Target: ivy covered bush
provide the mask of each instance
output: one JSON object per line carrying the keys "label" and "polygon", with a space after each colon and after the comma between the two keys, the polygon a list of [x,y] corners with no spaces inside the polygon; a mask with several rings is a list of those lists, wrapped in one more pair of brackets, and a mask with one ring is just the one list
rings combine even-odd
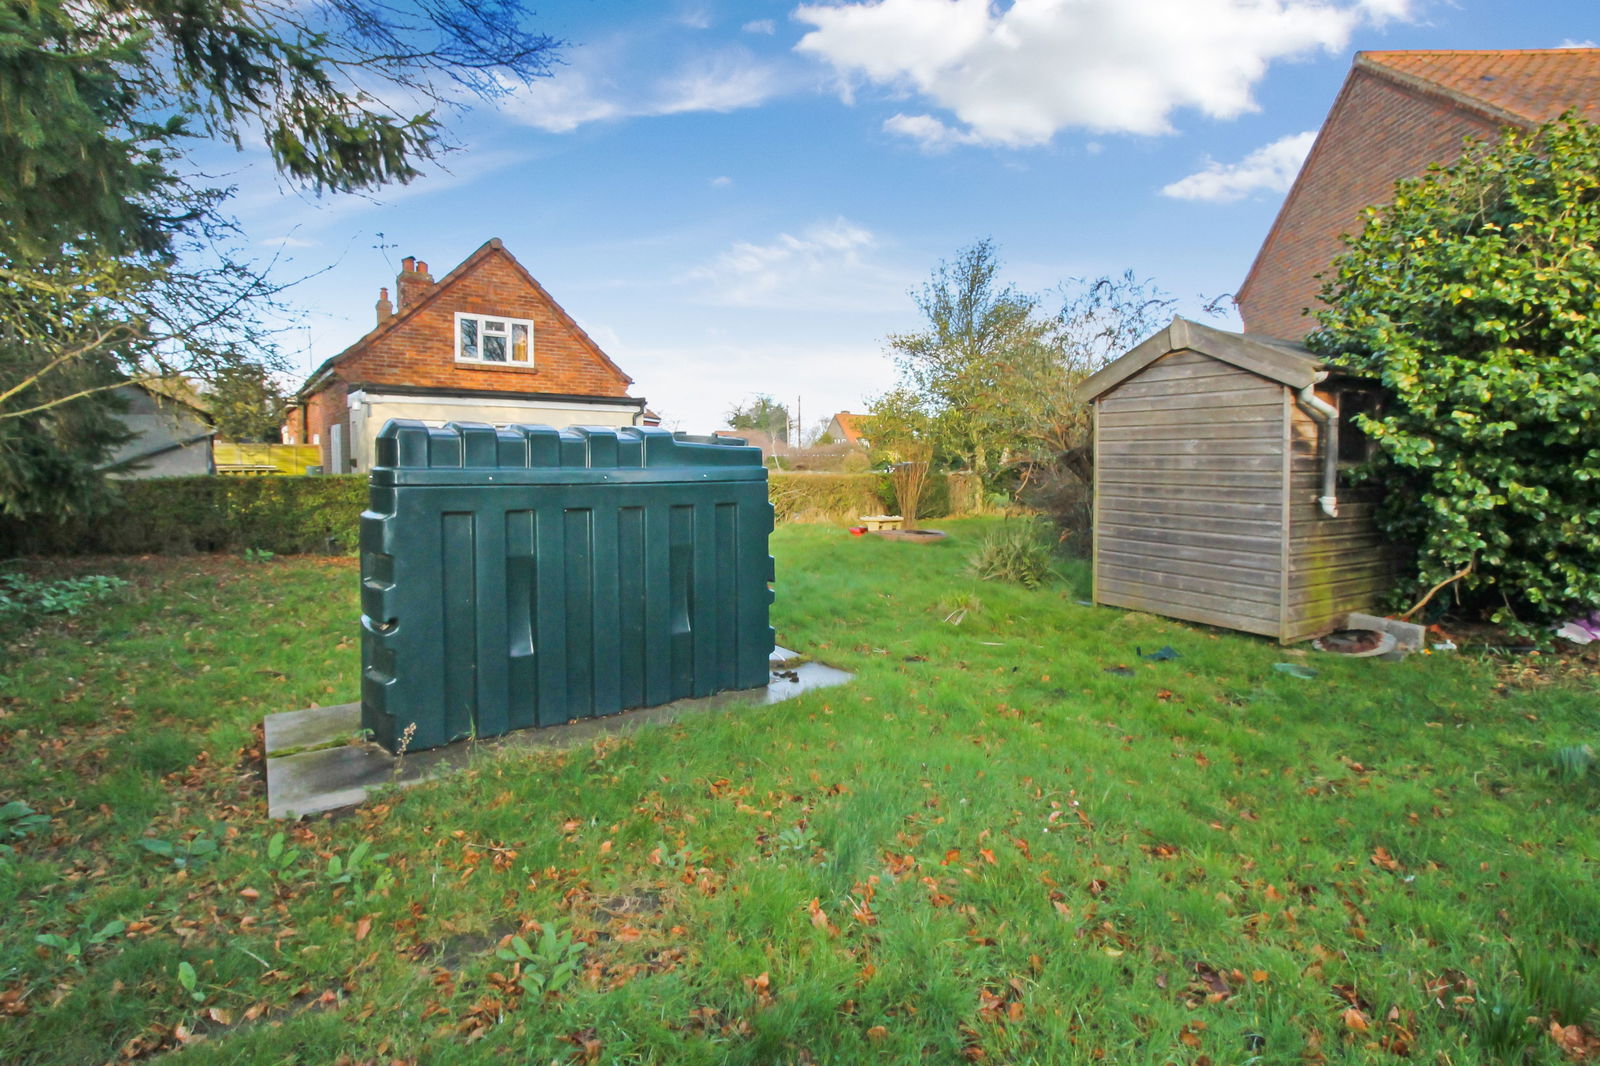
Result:
{"label": "ivy covered bush", "polygon": [[1389,534],[1415,546],[1418,591],[1460,575],[1464,585],[1487,590],[1500,605],[1494,620],[1526,626],[1556,620],[1600,606],[1600,153],[1600,128],[1569,116],[1529,134],[1510,134],[1497,145],[1470,148],[1457,163],[1398,184],[1392,205],[1367,210],[1365,227],[1335,264],[1321,295],[1328,307],[1309,343],[1335,366],[1381,381],[1390,396],[1379,414],[1358,420],[1378,447],[1363,475],[1384,484],[1388,498],[1379,520]]}

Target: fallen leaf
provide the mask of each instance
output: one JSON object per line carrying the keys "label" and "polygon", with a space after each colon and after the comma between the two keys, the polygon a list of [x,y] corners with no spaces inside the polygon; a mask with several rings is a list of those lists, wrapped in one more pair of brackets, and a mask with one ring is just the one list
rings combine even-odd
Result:
{"label": "fallen leaf", "polygon": [[355,938],[358,942],[364,939],[369,934],[372,924],[372,919],[369,915],[358,920],[355,927]]}
{"label": "fallen leaf", "polygon": [[870,1042],[875,1043],[879,1043],[887,1037],[887,1028],[881,1025],[876,1025],[867,1030],[866,1035]]}
{"label": "fallen leaf", "polygon": [[1342,1017],[1344,1025],[1353,1032],[1365,1033],[1369,1031],[1370,1024],[1365,1014],[1357,1008],[1351,1007],[1344,1011]]}
{"label": "fallen leaf", "polygon": [[1370,860],[1375,866],[1388,871],[1397,871],[1401,868],[1399,862],[1392,857],[1385,847],[1379,846],[1374,851]]}

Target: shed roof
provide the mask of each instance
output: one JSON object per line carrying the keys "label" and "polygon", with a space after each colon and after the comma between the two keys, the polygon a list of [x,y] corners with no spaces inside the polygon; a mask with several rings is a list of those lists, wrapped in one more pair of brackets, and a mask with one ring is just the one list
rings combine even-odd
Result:
{"label": "shed roof", "polygon": [[1167,354],[1182,350],[1191,350],[1297,389],[1314,383],[1323,363],[1316,355],[1302,345],[1274,338],[1223,330],[1176,316],[1169,325],[1086,379],[1077,390],[1078,398],[1085,402],[1093,401]]}

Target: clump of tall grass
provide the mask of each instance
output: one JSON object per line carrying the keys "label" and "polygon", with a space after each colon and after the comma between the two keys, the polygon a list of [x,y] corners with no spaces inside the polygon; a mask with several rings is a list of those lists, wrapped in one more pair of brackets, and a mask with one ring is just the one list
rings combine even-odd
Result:
{"label": "clump of tall grass", "polygon": [[999,528],[987,535],[969,561],[969,571],[980,579],[1012,582],[1030,589],[1037,588],[1056,577],[1054,544],[1047,531],[1036,520],[1005,521]]}

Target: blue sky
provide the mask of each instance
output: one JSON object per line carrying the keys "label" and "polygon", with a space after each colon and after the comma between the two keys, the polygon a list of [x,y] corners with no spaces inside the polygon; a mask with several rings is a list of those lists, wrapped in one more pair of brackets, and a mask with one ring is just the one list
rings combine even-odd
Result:
{"label": "blue sky", "polygon": [[999,244],[1009,281],[1042,292],[1067,279],[1133,270],[1178,296],[1185,314],[1238,286],[1315,131],[1360,49],[1553,47],[1600,41],[1597,0],[896,0],[802,4],[573,0],[536,6],[534,26],[571,43],[553,78],[449,118],[460,147],[436,174],[374,197],[313,198],[286,188],[251,153],[228,160],[237,213],[257,254],[279,257],[280,276],[321,272],[287,294],[298,310],[283,345],[301,375],[368,329],[379,285],[391,284],[401,256],[417,255],[440,276],[486,240],[497,236],[627,372],[669,425],[697,432],[719,427],[732,404],[759,391],[802,406],[807,423],[863,404],[895,379],[883,338],[919,326],[909,295],[940,259],[985,236]]}

